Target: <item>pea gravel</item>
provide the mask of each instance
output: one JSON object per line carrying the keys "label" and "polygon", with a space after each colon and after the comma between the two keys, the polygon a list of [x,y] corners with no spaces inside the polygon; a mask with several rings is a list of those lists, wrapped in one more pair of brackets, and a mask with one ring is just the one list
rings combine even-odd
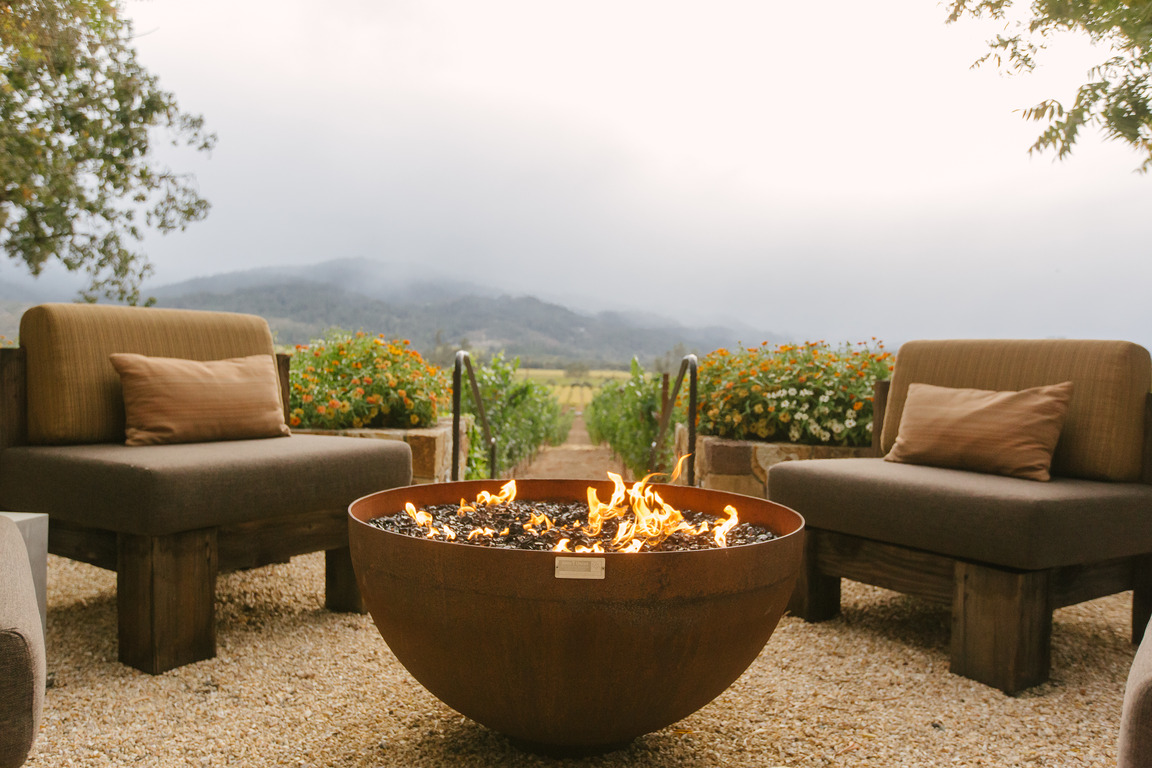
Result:
{"label": "pea gravel", "polygon": [[786,616],[756,662],[729,690],[701,711],[618,752],[591,758],[558,760],[521,752],[500,736],[458,715],[423,690],[395,660],[367,616],[330,613],[322,608],[323,556],[317,553],[283,564],[221,576],[218,585],[218,657],[155,676],[140,673],[116,662],[115,574],[56,557],[49,557],[48,689],[42,729],[27,766],[552,766],[1113,766],[1124,684],[1135,649],[1128,641],[1130,593],[1056,611],[1051,682],[1012,698],[947,672],[948,615],[945,610],[889,592],[845,582],[843,616],[815,626]]}

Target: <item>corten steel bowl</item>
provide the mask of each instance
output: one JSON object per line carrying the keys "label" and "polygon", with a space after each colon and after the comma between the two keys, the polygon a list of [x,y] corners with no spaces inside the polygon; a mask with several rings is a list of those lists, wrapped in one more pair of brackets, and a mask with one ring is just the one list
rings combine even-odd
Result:
{"label": "corten steel bowl", "polygon": [[[499,493],[501,481],[468,481],[405,487],[363,497],[350,506],[350,546],[358,583],[375,623],[395,657],[436,697],[465,716],[540,751],[589,753],[622,747],[638,736],[672,724],[710,702],[736,680],[758,655],[779,621],[797,578],[801,557],[803,519],[793,510],[763,499],[681,486],[654,486],[669,505],[726,517],[724,505],[736,506],[741,520],[765,525],[779,538],[751,545],[678,552],[574,554],[484,547],[408,536],[371,527],[366,520],[403,512],[405,501],[420,506],[474,500],[480,490]],[[612,483],[577,480],[519,480],[517,500],[585,501],[589,485],[605,500],[611,496]],[[557,557],[603,559],[604,579],[557,578]]]}

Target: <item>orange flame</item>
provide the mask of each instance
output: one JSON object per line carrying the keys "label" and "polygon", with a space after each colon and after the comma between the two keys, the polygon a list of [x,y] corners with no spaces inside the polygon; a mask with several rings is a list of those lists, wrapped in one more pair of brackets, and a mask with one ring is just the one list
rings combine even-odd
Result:
{"label": "orange flame", "polygon": [[477,497],[476,503],[485,506],[505,503],[510,503],[515,500],[516,492],[516,485],[515,480],[509,480],[501,489],[498,495],[493,495],[486,491],[481,491]]}
{"label": "orange flame", "polygon": [[[689,524],[680,511],[665,502],[649,483],[655,475],[649,475],[628,488],[619,474],[608,472],[608,477],[614,482],[612,494],[606,503],[600,500],[595,488],[587,488],[588,517],[585,523],[563,529],[581,532],[590,537],[600,537],[607,524],[616,521],[615,531],[606,545],[598,541],[590,545],[571,545],[571,536],[561,538],[551,550],[555,552],[600,553],[608,551],[630,553],[638,552],[645,548],[654,548],[674,534],[682,531],[691,536],[701,536],[711,529],[717,547],[727,547],[727,534],[740,522],[736,508],[730,505],[723,508],[728,518],[720,522],[702,522],[696,526]],[[483,490],[479,493],[474,506],[461,499],[457,515],[463,516],[476,511],[476,507],[510,503],[516,499],[516,480],[510,480],[495,495]],[[455,532],[446,525],[436,528],[431,514],[407,502],[404,511],[432,538],[457,539]],[[536,536],[557,526],[545,513],[531,511],[529,520],[521,527]],[[490,527],[475,527],[467,535],[467,540],[509,535],[510,529],[506,527],[498,533]],[[672,481],[678,477],[684,461],[687,457],[683,457],[672,474]]]}
{"label": "orange flame", "polygon": [[[588,493],[589,518],[585,530],[589,535],[598,536],[607,522],[619,518],[610,546],[613,551],[635,552],[646,546],[653,548],[675,533],[685,531],[697,536],[708,531],[708,523],[704,522],[695,527],[687,522],[680,511],[665,502],[649,484],[654,475],[650,475],[637,482],[630,488],[626,487],[620,475],[609,472],[608,476],[614,483],[613,494],[607,502],[601,502],[595,489],[589,486]],[[739,522],[735,509],[728,507],[729,520],[717,526],[717,546],[726,546],[726,533]],[[672,477],[677,477],[683,462],[683,457]]]}

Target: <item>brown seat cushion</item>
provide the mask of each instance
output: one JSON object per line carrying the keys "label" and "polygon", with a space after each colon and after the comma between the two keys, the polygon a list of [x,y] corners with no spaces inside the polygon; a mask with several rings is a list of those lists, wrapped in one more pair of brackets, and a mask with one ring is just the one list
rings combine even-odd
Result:
{"label": "brown seat cushion", "polygon": [[1072,391],[1072,382],[1005,392],[945,387],[916,383],[910,384],[897,439],[884,459],[891,461],[963,469],[1042,481],[1049,481],[1052,456],[1061,432]]}
{"label": "brown seat cushion", "polygon": [[1029,570],[1093,562],[1152,551],[1152,486],[1139,483],[1114,483],[1055,477],[1046,483],[952,469],[895,463],[876,458],[784,462],[771,467],[768,476],[769,498],[801,513],[808,526],[986,563]]}
{"label": "brown seat cushion", "polygon": [[113,353],[109,358],[120,377],[124,399],[127,445],[148,445],[287,436],[290,430],[285,422],[275,358],[269,354],[208,361],[146,356],[132,353]]}
{"label": "brown seat cushion", "polygon": [[120,444],[61,446],[25,446],[6,449],[0,462],[0,488],[4,488],[3,508],[48,513],[57,519],[127,533],[155,535],[318,510],[346,508],[353,500],[373,492],[411,483],[411,451],[406,443],[389,440],[369,440],[334,436],[294,435],[283,438],[133,447]]}

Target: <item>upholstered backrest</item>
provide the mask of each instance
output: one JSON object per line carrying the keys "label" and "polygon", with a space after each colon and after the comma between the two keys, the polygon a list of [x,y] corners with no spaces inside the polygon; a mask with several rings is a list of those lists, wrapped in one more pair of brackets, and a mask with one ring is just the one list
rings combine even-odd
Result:
{"label": "upholstered backrest", "polygon": [[1070,380],[1074,385],[1068,414],[1052,461],[1052,475],[1116,481],[1139,481],[1141,474],[1144,439],[1145,400],[1152,386],[1152,361],[1147,350],[1137,344],[1121,341],[1047,339],[1043,340],[922,340],[905,343],[897,353],[883,426],[881,451],[889,452],[896,438],[910,383],[918,382],[940,386],[994,390],[1017,390]]}
{"label": "upholstered backrest", "polygon": [[271,333],[265,320],[257,316],[231,313],[86,304],[60,304],[43,304],[26,310],[20,325],[20,343],[26,353],[27,380],[28,440],[31,445],[121,442],[125,439],[124,406],[119,377],[109,360],[111,352],[131,352],[151,356],[174,357],[198,360],[211,360],[274,353]]}

